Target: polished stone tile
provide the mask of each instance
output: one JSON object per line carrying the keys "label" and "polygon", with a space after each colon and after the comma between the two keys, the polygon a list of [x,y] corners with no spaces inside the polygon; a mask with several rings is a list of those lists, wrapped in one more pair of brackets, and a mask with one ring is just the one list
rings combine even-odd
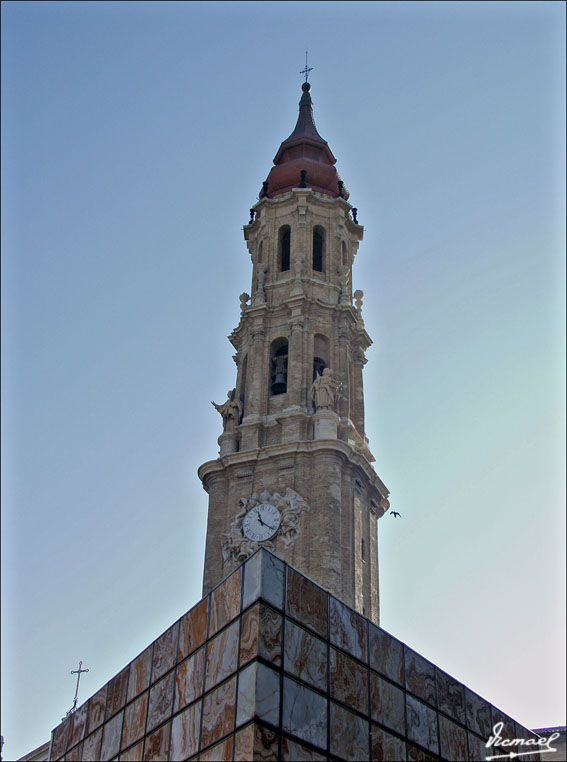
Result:
{"label": "polished stone tile", "polygon": [[371,759],[378,761],[393,761],[397,762],[406,760],[406,742],[399,738],[374,725],[371,722]]}
{"label": "polished stone tile", "polygon": [[321,690],[327,691],[327,674],[328,648],[326,643],[286,618],[285,629],[285,640],[284,669],[293,675]]}
{"label": "polished stone tile", "polygon": [[255,718],[259,718],[273,725],[279,725],[280,689],[280,675],[268,667],[257,662],[253,662],[240,671],[238,678],[238,696],[236,725],[241,725]]}
{"label": "polished stone tile", "polygon": [[254,752],[254,724],[250,722],[250,724],[239,730],[234,735],[234,762],[248,762],[249,760],[253,760]]}
{"label": "polished stone tile", "polygon": [[327,699],[291,679],[284,677],[284,687],[282,721],[282,729],[301,739],[321,748],[325,749],[327,741]]}
{"label": "polished stone tile", "polygon": [[240,647],[240,662],[241,666],[257,656],[259,656],[272,663],[279,666],[281,661],[282,616],[262,602],[258,602],[245,612],[242,616],[242,625]]}
{"label": "polished stone tile", "polygon": [[[517,749],[518,752],[527,752],[534,749],[541,748],[537,743],[539,736],[533,732],[516,723],[515,730],[517,739],[521,739],[532,742],[532,746],[525,745]],[[538,752],[534,752],[531,754],[526,754],[521,757],[521,762],[539,762],[540,757]],[[546,753],[541,755],[541,759],[547,762],[552,762],[553,754]],[[558,745],[558,740],[550,744],[550,748],[556,748]],[[549,732],[545,734],[548,738],[553,734]]]}
{"label": "polished stone tile", "polygon": [[207,630],[208,598],[207,596],[183,616],[180,622],[180,628],[177,659],[178,661],[182,660],[205,642]]}
{"label": "polished stone tile", "polygon": [[326,762],[327,757],[312,750],[292,740],[282,736],[281,747],[281,758],[283,762]]}
{"label": "polished stone tile", "polygon": [[238,657],[239,621],[237,618],[232,624],[210,640],[207,645],[205,689],[207,691],[237,671]]}
{"label": "polished stone tile", "polygon": [[243,666],[258,655],[258,639],[260,603],[258,602],[249,609],[242,615],[241,622],[241,639],[240,646],[239,665]]}
{"label": "polished stone tile", "polygon": [[[530,737],[536,737],[533,733],[524,728],[507,715],[503,713],[493,705],[491,708],[492,722],[492,727],[489,735],[488,742],[492,742],[490,749],[492,754],[496,754],[503,750],[503,746],[494,746],[494,741],[498,741],[498,739],[512,740]],[[527,762],[532,755],[527,754],[521,758]],[[552,759],[546,755],[541,755],[541,759]],[[523,751],[530,751],[526,747]]]}
{"label": "polished stone tile", "polygon": [[464,685],[437,668],[436,667],[437,693],[438,708],[464,725],[466,721],[464,691]]}
{"label": "polished stone tile", "polygon": [[143,761],[151,762],[167,762],[169,750],[170,721],[146,737],[145,741]]}
{"label": "polished stone tile", "polygon": [[84,744],[80,743],[70,750],[65,753],[65,762],[81,762],[82,758],[82,748]]}
{"label": "polished stone tile", "polygon": [[119,753],[124,711],[121,712],[113,716],[109,721],[104,724],[100,757],[101,762],[106,762],[113,759]]}
{"label": "polished stone tile", "polygon": [[247,608],[250,604],[259,598],[272,605],[279,610],[283,610],[284,574],[284,565],[282,561],[264,550],[259,550],[244,564],[244,581],[243,608]]}
{"label": "polished stone tile", "polygon": [[88,700],[87,721],[87,729],[86,733],[89,734],[103,723],[104,719],[107,686],[105,685]]}
{"label": "polished stone tile", "polygon": [[467,726],[473,731],[487,740],[492,730],[491,719],[491,705],[475,693],[465,687],[465,703]]}
{"label": "polished stone tile", "polygon": [[170,757],[173,760],[183,760],[197,753],[199,742],[199,735],[201,712],[201,701],[193,704],[184,711],[173,718],[172,723]]}
{"label": "polished stone tile", "polygon": [[179,664],[176,671],[176,684],[175,689],[174,712],[176,712],[202,695],[203,691],[205,656],[205,647],[201,647],[198,651],[194,652],[193,655]]}
{"label": "polished stone tile", "polygon": [[79,707],[71,717],[69,736],[67,748],[70,748],[74,746],[82,740],[85,734],[88,703],[86,702],[80,707]]}
{"label": "polished stone tile", "polygon": [[347,710],[331,702],[330,709],[330,753],[346,760],[359,760],[366,762],[369,758],[369,722]]}
{"label": "polished stone tile", "polygon": [[328,594],[308,579],[288,566],[287,575],[287,613],[294,618],[323,637],[327,638],[328,610]]}
{"label": "polished stone tile", "polygon": [[221,742],[202,752],[199,757],[200,762],[229,762],[232,760],[233,742],[233,737],[231,736]]}
{"label": "polished stone tile", "polygon": [[420,701],[408,695],[406,698],[406,707],[407,735],[408,739],[424,747],[435,754],[439,754],[439,748],[437,726],[437,712]]}
{"label": "polished stone tile", "polygon": [[130,664],[130,673],[127,696],[128,702],[144,691],[150,685],[150,680],[152,653],[153,646],[149,646]]}
{"label": "polished stone tile", "polygon": [[58,759],[64,755],[66,748],[69,729],[71,718],[69,717],[55,728],[53,732],[51,750],[51,755],[52,759]]}
{"label": "polished stone tile", "polygon": [[124,726],[122,738],[122,748],[126,748],[144,736],[148,699],[148,693],[147,691],[126,707],[124,715]]}
{"label": "polished stone tile", "polygon": [[330,652],[330,691],[332,697],[364,714],[368,714],[368,669],[341,652],[331,647]]}
{"label": "polished stone tile", "polygon": [[405,659],[405,681],[407,690],[434,706],[436,705],[435,677],[435,668],[433,664],[425,659],[414,651],[404,645]]}
{"label": "polished stone tile", "polygon": [[99,727],[97,730],[86,738],[83,743],[83,753],[82,758],[83,762],[98,762],[100,759],[100,751],[102,739],[102,727]]}
{"label": "polished stone tile", "polygon": [[273,730],[258,725],[254,725],[254,760],[258,760],[262,762],[277,762],[279,759],[278,753],[279,741],[279,734]]}
{"label": "polished stone tile", "polygon": [[469,731],[467,734],[468,738],[468,750],[470,762],[484,762],[487,756],[492,753],[486,748],[486,741]]}
{"label": "polished stone tile", "polygon": [[217,688],[203,698],[203,710],[201,740],[201,748],[208,746],[234,730],[236,690],[236,677],[234,677]]}
{"label": "polished stone tile", "polygon": [[106,714],[105,716],[107,720],[118,711],[123,708],[126,702],[129,671],[129,665],[112,679],[108,684],[106,703]]}
{"label": "polished stone tile", "polygon": [[126,751],[122,752],[120,755],[120,762],[139,762],[142,760],[143,752],[143,741],[140,742]]}
{"label": "polished stone tile", "polygon": [[494,728],[498,723],[502,723],[502,728],[499,732],[500,737],[510,740],[516,738],[516,725],[513,719],[503,713],[498,709],[492,705],[491,714],[491,736],[494,732]]}
{"label": "polished stone tile", "polygon": [[371,718],[393,730],[405,736],[405,716],[404,693],[401,689],[390,683],[372,671],[370,672],[370,692]]}
{"label": "polished stone tile", "polygon": [[151,681],[153,684],[175,665],[176,661],[178,636],[179,630],[179,622],[177,622],[160,636],[154,643],[154,647],[152,661],[152,668]]}
{"label": "polished stone tile", "polygon": [[468,759],[467,752],[467,747],[466,730],[442,715],[439,715],[439,722],[440,748],[440,754],[442,758],[456,762],[464,762]]}
{"label": "polished stone tile", "polygon": [[369,663],[372,668],[399,684],[404,685],[403,672],[403,644],[394,638],[387,632],[369,622]]}
{"label": "polished stone tile", "polygon": [[408,743],[407,746],[407,758],[409,762],[435,762],[440,759],[435,755],[425,751]]}
{"label": "polished stone tile", "polygon": [[242,567],[240,567],[211,592],[210,597],[209,629],[208,636],[209,638],[216,633],[227,624],[237,617],[240,611]]}
{"label": "polished stone tile", "polygon": [[336,599],[331,596],[330,601],[330,641],[334,644],[362,661],[367,661],[367,633],[368,623],[366,619]]}
{"label": "polished stone tile", "polygon": [[174,679],[174,672],[170,672],[150,689],[147,726],[147,732],[152,730],[171,716],[173,705]]}
{"label": "polished stone tile", "polygon": [[249,760],[272,761],[278,760],[278,746],[279,738],[276,732],[255,724],[251,723],[235,734],[235,751],[234,758],[235,762],[248,762]]}

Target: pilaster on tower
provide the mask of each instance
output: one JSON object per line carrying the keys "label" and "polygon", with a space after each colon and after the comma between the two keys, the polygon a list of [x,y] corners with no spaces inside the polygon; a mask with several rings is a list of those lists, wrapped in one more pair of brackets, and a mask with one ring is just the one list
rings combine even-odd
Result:
{"label": "pilaster on tower", "polygon": [[225,404],[216,406],[223,417],[224,430],[219,438],[220,457],[202,465],[198,472],[210,496],[204,581],[204,594],[259,546],[266,546],[377,623],[378,617],[377,520],[388,507],[387,489],[371,467],[372,458],[364,428],[363,368],[366,350],[372,343],[361,316],[362,292],[352,292],[352,266],[364,232],[349,201],[348,190],[335,169],[336,158],[315,127],[309,83],[304,83],[296,127],[282,143],[243,233],[252,259],[251,295],[241,294],[241,319],[229,338],[236,350],[237,378]]}

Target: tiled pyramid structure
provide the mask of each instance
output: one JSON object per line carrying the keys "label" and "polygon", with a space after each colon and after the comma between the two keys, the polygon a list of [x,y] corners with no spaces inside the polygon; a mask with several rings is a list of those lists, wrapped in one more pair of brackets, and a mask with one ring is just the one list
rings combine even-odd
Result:
{"label": "tiled pyramid structure", "polygon": [[[257,551],[52,732],[50,760],[384,760],[482,760],[499,751],[484,747],[495,723],[504,722],[503,736],[528,738],[535,736],[484,699],[263,548]],[[538,753],[522,756],[522,760],[540,760]]]}

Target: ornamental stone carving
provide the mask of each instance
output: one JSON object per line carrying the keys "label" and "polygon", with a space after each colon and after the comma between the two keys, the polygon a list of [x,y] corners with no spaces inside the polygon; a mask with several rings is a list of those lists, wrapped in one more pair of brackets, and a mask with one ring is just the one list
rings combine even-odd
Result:
{"label": "ornamental stone carving", "polygon": [[334,410],[339,397],[340,391],[342,384],[334,380],[329,368],[325,368],[322,375],[318,375],[313,382],[311,389],[311,396],[315,406],[316,410],[325,409]]}
{"label": "ornamental stone carving", "polygon": [[303,332],[305,325],[305,318],[301,317],[295,317],[290,320],[289,327],[289,333],[290,337],[294,332]]}
{"label": "ornamental stone carving", "polygon": [[249,294],[245,293],[241,294],[239,298],[240,302],[240,307],[241,311],[244,311],[248,305],[247,304],[247,303],[250,298]]}
{"label": "ornamental stone carving", "polygon": [[361,313],[362,309],[363,299],[364,294],[362,290],[358,289],[354,292],[355,307],[360,319],[362,317]]}
{"label": "ornamental stone carving", "polygon": [[337,267],[338,276],[341,289],[339,304],[346,306],[351,304],[351,300],[349,294],[349,284],[350,268],[347,266],[340,265],[342,266]]}
{"label": "ornamental stone carving", "polygon": [[[240,563],[250,556],[258,547],[263,546],[274,552],[277,545],[281,544],[284,551],[292,546],[301,530],[301,515],[310,508],[305,499],[291,488],[287,488],[283,496],[277,492],[271,493],[265,490],[259,494],[253,493],[251,498],[239,498],[239,507],[228,532],[222,535],[221,545],[224,563],[233,561]],[[276,535],[270,540],[259,542],[251,540],[244,536],[242,529],[243,520],[249,510],[262,503],[269,503],[275,506],[280,513],[281,517],[280,527]]]}
{"label": "ornamental stone carving", "polygon": [[213,401],[210,402],[221,415],[223,419],[223,426],[224,432],[233,432],[239,424],[242,413],[242,402],[236,398],[236,390],[234,389],[227,392],[227,399],[223,404],[218,405]]}
{"label": "ornamental stone carving", "polygon": [[259,267],[257,274],[257,286],[255,294],[254,292],[253,303],[256,304],[264,304],[266,300],[265,301],[264,283],[267,270],[261,267]]}
{"label": "ornamental stone carving", "polygon": [[291,296],[298,296],[303,294],[304,292],[302,284],[302,274],[304,259],[305,259],[303,253],[296,253],[294,256],[294,261],[293,265],[294,269],[294,282],[293,287],[291,291]]}

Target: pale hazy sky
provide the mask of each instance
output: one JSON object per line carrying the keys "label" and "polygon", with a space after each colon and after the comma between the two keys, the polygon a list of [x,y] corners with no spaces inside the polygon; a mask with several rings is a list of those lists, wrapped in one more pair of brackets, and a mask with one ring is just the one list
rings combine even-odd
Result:
{"label": "pale hazy sky", "polygon": [[239,321],[239,294],[250,289],[251,264],[241,232],[277,149],[294,127],[307,46],[317,128],[330,145],[366,233],[354,265],[353,286],[365,290],[363,313],[373,343],[365,370],[367,430],[377,472],[391,491],[391,504],[403,517],[384,516],[379,525],[382,626],[530,728],[564,723],[564,493],[565,3],[181,2],[4,2],[2,6],[2,264],[3,714],[4,760],[14,759],[45,741],[72,703],[75,683],[69,672],[84,660],[80,697],[83,702],[200,598],[207,503],[195,470],[217,455],[221,421],[209,400],[222,401],[236,377],[227,336]]}

